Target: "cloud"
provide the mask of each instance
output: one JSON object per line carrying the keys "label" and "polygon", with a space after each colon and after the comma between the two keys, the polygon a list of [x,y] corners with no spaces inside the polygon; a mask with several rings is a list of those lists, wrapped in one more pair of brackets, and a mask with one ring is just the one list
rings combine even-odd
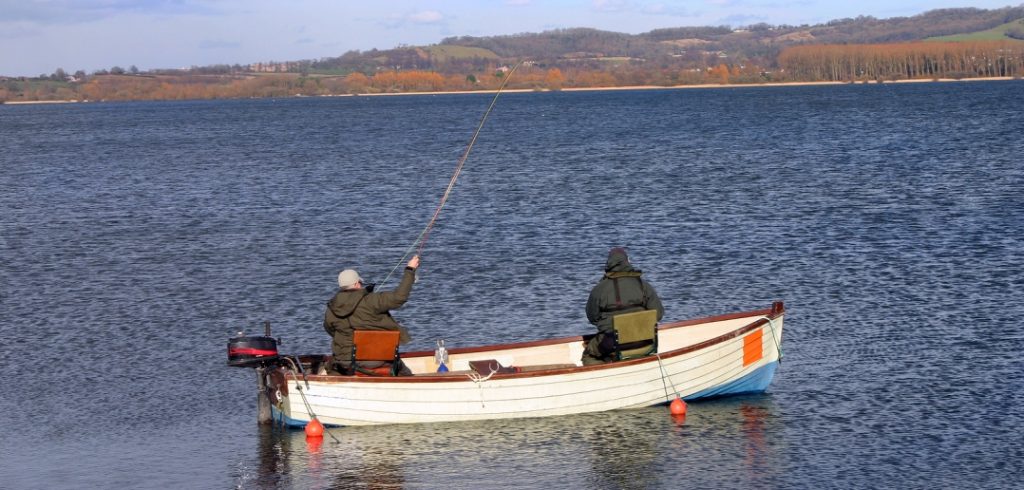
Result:
{"label": "cloud", "polygon": [[618,12],[628,10],[631,3],[625,0],[593,0],[592,4],[594,9],[595,10],[603,12]]}
{"label": "cloud", "polygon": [[661,15],[683,17],[690,17],[696,15],[684,7],[673,5],[668,5],[661,3],[654,4],[646,5],[639,12],[650,15]]}
{"label": "cloud", "polygon": [[22,25],[15,25],[13,26],[0,29],[0,39],[17,39],[42,36],[44,32],[37,28],[32,28]]}
{"label": "cloud", "polygon": [[599,12],[610,13],[632,13],[645,15],[660,16],[689,17],[695,15],[684,7],[673,4],[669,4],[658,2],[652,3],[628,0],[593,0],[592,5],[593,9]]}
{"label": "cloud", "polygon": [[420,24],[431,24],[438,23],[444,20],[444,16],[439,12],[430,10],[428,11],[422,11],[409,14],[406,18],[409,22]]}
{"label": "cloud", "polygon": [[764,22],[768,19],[764,16],[750,15],[737,14],[722,18],[720,21],[721,24],[732,26],[747,26]]}
{"label": "cloud", "polygon": [[404,14],[394,14],[390,15],[385,19],[377,22],[387,29],[397,30],[412,26],[435,25],[441,25],[443,28],[447,20],[443,13],[433,10],[428,10]]}
{"label": "cloud", "polygon": [[0,0],[0,23],[23,22],[38,24],[73,24],[90,22],[127,13],[149,15],[216,15],[220,13],[217,9],[197,0]]}

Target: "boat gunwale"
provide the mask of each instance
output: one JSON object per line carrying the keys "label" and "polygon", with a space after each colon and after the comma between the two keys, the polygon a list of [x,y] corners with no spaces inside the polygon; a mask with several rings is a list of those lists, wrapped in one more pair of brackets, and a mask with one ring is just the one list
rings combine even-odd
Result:
{"label": "boat gunwale", "polygon": [[[783,315],[786,311],[782,302],[777,302],[768,308],[673,322],[658,326],[659,331],[730,320],[746,317],[760,316],[751,322],[716,337],[707,340],[655,355],[622,361],[586,366],[561,367],[512,373],[494,373],[487,379],[518,379],[602,370],[615,369],[658,361],[683,355],[734,339],[758,328]],[[415,383],[468,382],[473,380],[456,374],[432,375],[428,373],[414,376],[386,377],[306,374],[306,380],[333,384],[340,383]],[[449,349],[449,354],[474,353],[552,345],[582,341],[584,335],[515,343]],[[433,351],[412,351],[402,355],[411,357],[433,355]],[[294,380],[302,379],[288,371],[286,378]]]}

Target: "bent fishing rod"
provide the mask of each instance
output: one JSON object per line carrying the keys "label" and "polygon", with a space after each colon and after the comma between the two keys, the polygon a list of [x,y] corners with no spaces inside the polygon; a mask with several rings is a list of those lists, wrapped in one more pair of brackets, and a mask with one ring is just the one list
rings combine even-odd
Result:
{"label": "bent fishing rod", "polygon": [[502,92],[512,75],[522,63],[521,60],[510,70],[503,80],[482,117],[465,150],[459,160],[438,205],[428,223],[404,254],[393,269],[389,273],[379,285],[383,286],[399,267],[406,261],[413,249],[416,249],[416,254],[421,255],[430,233],[447,201],[478,137],[499,96]]}

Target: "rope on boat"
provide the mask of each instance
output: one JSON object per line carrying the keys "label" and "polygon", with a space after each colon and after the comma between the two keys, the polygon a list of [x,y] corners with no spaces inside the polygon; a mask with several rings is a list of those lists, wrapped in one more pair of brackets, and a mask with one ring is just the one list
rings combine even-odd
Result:
{"label": "rope on boat", "polygon": [[[735,352],[739,352],[743,350],[741,341],[737,347],[730,348],[730,343],[721,344],[722,346],[709,351],[698,353],[696,357],[705,356],[718,355],[719,358],[731,355]],[[775,333],[775,323],[773,319],[766,316],[761,316],[768,321],[768,326],[772,332],[772,338],[775,342],[775,348],[778,352],[778,363],[782,364],[782,346],[778,344],[778,339]],[[724,380],[738,372],[742,371],[745,368],[741,367],[734,370],[725,370],[704,383],[712,386],[720,380]],[[665,376],[669,376],[662,364],[662,356],[655,352],[654,354],[657,358],[658,366],[662,367],[663,376],[662,381],[663,387],[665,384]],[[685,369],[679,372],[684,372],[695,369],[696,367]],[[726,349],[732,349],[728,352],[722,354]],[[676,390],[674,382],[671,389]],[[669,383],[672,383],[672,377],[669,377]],[[668,388],[666,388],[666,395],[668,398]]]}
{"label": "rope on boat", "polygon": [[668,382],[673,385],[672,386],[673,391],[679,396],[679,393],[670,377],[668,377],[667,372],[664,367],[659,353],[655,351],[655,355],[658,361],[660,370],[662,375],[663,386],[665,390],[665,394],[666,398],[670,398],[666,384],[666,378],[668,378]]}
{"label": "rope on boat", "polygon": [[[292,374],[296,377],[296,383],[295,387],[299,394],[312,420],[317,420],[317,417],[314,412],[303,391],[302,386],[298,381],[298,374],[299,370],[293,360],[286,356],[284,357],[291,365]],[[328,434],[337,443],[342,442],[324,428],[324,432]],[[282,414],[282,422],[283,420],[283,412]],[[307,382],[307,388],[308,386],[308,380]]]}
{"label": "rope on boat", "polygon": [[507,74],[495,94],[491,102],[480,121],[477,128],[457,164],[454,172],[433,215],[426,226],[406,251],[396,265],[385,277],[381,283],[382,287],[400,266],[405,263],[413,249],[417,247],[417,255],[421,254],[424,248],[430,232],[444,207],[452,191],[468,157],[483,127],[499,96],[514,72],[519,68],[523,61],[519,61]]}
{"label": "rope on boat", "polygon": [[482,376],[477,373],[473,372],[465,374],[469,379],[478,384],[485,381],[489,380],[497,371],[493,370],[486,376]]}
{"label": "rope on boat", "polygon": [[465,374],[469,379],[475,383],[478,388],[478,393],[480,397],[481,407],[486,408],[485,402],[482,389],[482,383],[490,379],[498,370],[493,370],[486,376],[482,376],[477,373],[473,372],[467,373]]}
{"label": "rope on boat", "polygon": [[772,333],[772,337],[777,349],[778,355],[778,361],[781,366],[783,358],[783,354],[780,344],[775,331],[773,319],[766,316],[762,317],[767,320]]}

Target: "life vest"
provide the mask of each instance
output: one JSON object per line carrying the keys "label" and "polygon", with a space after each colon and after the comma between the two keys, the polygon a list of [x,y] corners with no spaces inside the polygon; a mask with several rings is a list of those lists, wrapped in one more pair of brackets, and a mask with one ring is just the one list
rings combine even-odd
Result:
{"label": "life vest", "polygon": [[611,312],[618,312],[627,309],[639,307],[645,307],[646,301],[643,285],[643,282],[640,276],[634,276],[640,286],[641,295],[639,299],[628,303],[623,303],[621,295],[618,281],[624,278],[615,277],[610,279],[612,280],[615,293],[615,304],[605,308],[604,311]]}

